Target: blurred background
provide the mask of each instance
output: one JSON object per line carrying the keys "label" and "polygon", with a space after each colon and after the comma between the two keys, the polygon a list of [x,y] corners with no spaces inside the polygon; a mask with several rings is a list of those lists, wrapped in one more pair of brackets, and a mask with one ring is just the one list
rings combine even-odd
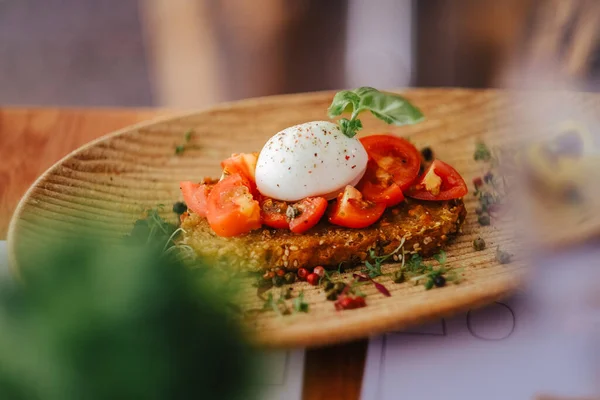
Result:
{"label": "blurred background", "polygon": [[[513,87],[558,85],[575,82],[580,90],[595,91],[600,90],[600,0],[510,0],[494,1],[472,0],[252,0],[0,0],[0,105],[144,106],[201,107],[218,102],[255,96],[342,88],[363,85],[389,88],[411,86]],[[526,79],[529,71],[540,73],[540,68],[552,78],[543,82]]]}

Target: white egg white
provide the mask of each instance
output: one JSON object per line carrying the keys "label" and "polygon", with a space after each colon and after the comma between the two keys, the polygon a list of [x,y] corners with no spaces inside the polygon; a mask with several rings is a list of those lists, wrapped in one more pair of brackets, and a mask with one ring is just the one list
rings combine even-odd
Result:
{"label": "white egg white", "polygon": [[264,195],[275,199],[287,201],[297,201],[306,197],[321,196],[331,199],[341,192],[346,185],[356,185],[365,173],[368,159],[367,153],[358,139],[346,137],[335,123],[324,121],[314,121],[286,128],[269,139],[260,153],[255,171],[257,188]]}

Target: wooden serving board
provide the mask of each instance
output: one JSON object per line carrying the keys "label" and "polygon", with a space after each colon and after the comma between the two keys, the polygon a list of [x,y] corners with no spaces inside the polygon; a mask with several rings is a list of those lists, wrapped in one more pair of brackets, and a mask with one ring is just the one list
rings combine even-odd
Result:
{"label": "wooden serving board", "polygon": [[[19,266],[19,250],[59,229],[74,230],[83,223],[95,222],[111,235],[125,235],[145,210],[164,204],[164,218],[175,220],[170,206],[181,198],[178,181],[220,176],[220,161],[235,152],[259,151],[270,136],[289,126],[313,120],[328,120],[326,113],[334,92],[322,92],[244,100],[185,115],[140,124],[112,133],[69,154],[41,176],[25,195],[13,217],[9,230],[9,254],[13,266]],[[474,209],[477,205],[475,197],[469,194],[465,199],[468,214],[462,233],[447,249],[449,266],[464,267],[462,283],[428,291],[412,283],[394,284],[389,277],[377,278],[391,291],[392,297],[385,297],[369,285],[360,289],[367,294],[367,308],[337,312],[321,288],[302,282],[294,284],[294,293],[303,291],[310,308],[308,313],[279,317],[273,312],[261,313],[247,324],[250,336],[260,344],[270,346],[314,346],[360,338],[487,304],[505,296],[518,287],[526,271],[524,262],[517,259],[510,264],[500,265],[495,260],[496,245],[509,250],[514,243],[511,232],[498,226],[480,227]],[[474,142],[484,139],[499,144],[514,131],[513,98],[505,93],[494,91],[419,89],[402,92],[427,116],[425,121],[414,126],[391,127],[368,116],[360,117],[365,127],[360,135],[389,132],[410,138],[417,147],[431,146],[438,157],[454,166],[463,176],[472,190],[471,180],[482,173],[483,167],[473,160]],[[263,301],[257,298],[254,289],[249,287],[242,306],[250,308],[262,306]],[[184,132],[194,131],[187,150],[178,156],[174,148],[183,142]],[[474,252],[471,242],[480,235],[488,244],[486,251]],[[582,94],[581,102],[589,103],[589,99]],[[394,266],[386,266],[383,271],[390,271]]]}

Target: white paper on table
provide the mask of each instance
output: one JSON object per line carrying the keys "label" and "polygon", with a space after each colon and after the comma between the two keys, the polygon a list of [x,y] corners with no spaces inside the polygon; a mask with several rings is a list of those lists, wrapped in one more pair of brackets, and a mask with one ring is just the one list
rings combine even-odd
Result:
{"label": "white paper on table", "polygon": [[600,324],[598,279],[600,275],[599,262],[600,250],[592,249],[577,256],[565,255],[545,264],[543,268],[536,266],[535,279],[530,286],[526,296],[495,303],[489,307],[402,332],[389,333],[370,340],[364,374],[362,392],[362,400],[443,399],[530,400],[541,394],[570,398],[596,398],[600,392],[599,368],[600,360],[599,332]]}
{"label": "white paper on table", "polygon": [[[295,349],[293,350],[276,350],[264,352],[264,370],[258,384],[258,398],[262,400],[300,400],[302,396],[305,350],[303,349]],[[6,241],[0,241],[0,279],[5,279],[10,276],[9,267],[7,257],[7,250]]]}
{"label": "white paper on table", "polygon": [[258,399],[263,400],[300,400],[302,396],[303,377],[305,349],[297,349],[295,350],[276,350],[264,352],[264,369],[261,377],[258,383],[260,387],[258,395]]}

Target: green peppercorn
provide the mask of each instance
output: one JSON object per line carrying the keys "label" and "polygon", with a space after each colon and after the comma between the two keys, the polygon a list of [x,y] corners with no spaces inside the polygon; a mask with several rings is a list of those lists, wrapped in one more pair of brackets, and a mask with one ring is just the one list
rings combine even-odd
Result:
{"label": "green peppercorn", "polygon": [[489,226],[491,222],[489,215],[485,214],[483,214],[478,217],[478,221],[480,225],[485,226]]}
{"label": "green peppercorn", "polygon": [[296,274],[292,272],[287,272],[286,274],[285,272],[284,279],[285,283],[290,284],[294,283],[296,279]]}
{"label": "green peppercorn", "polygon": [[272,282],[274,286],[278,287],[282,286],[285,282],[284,278],[280,276],[276,275],[272,278]]}
{"label": "green peppercorn", "polygon": [[477,251],[485,250],[486,244],[483,238],[479,237],[473,241],[473,248]]}
{"label": "green peppercorn", "polygon": [[334,288],[334,283],[329,280],[330,279],[324,279],[322,283],[325,290],[328,291]]}
{"label": "green peppercorn", "polygon": [[346,284],[342,282],[338,282],[334,284],[333,290],[335,290],[338,294],[342,292],[345,289],[346,285]]}
{"label": "green peppercorn", "polygon": [[327,292],[326,299],[330,301],[334,301],[337,300],[338,294],[335,290],[330,290],[332,291]]}
{"label": "green peppercorn", "polygon": [[511,262],[511,256],[508,252],[504,251],[503,251],[498,248],[496,252],[496,260],[501,264],[507,264]]}
{"label": "green peppercorn", "polygon": [[405,281],[405,276],[403,271],[402,270],[398,270],[394,273],[393,277],[393,281],[396,283],[401,283]]}
{"label": "green peppercorn", "polygon": [[433,278],[432,280],[431,278],[426,281],[425,285],[424,285],[426,290],[430,290],[434,285],[434,283]]}

